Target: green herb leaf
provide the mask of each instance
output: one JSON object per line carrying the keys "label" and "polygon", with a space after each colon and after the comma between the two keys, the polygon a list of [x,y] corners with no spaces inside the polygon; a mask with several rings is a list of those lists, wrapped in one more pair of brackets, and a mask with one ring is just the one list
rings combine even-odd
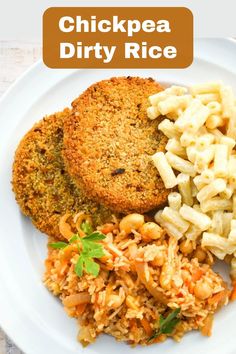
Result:
{"label": "green herb leaf", "polygon": [[85,221],[81,223],[80,227],[83,232],[87,235],[90,235],[93,231],[93,229],[91,223],[87,222],[89,221]]}
{"label": "green herb leaf", "polygon": [[79,239],[78,235],[76,234],[72,236],[69,240],[69,242],[70,244]]}
{"label": "green herb leaf", "polygon": [[90,241],[97,241],[102,240],[106,238],[106,236],[98,231],[96,231],[82,238],[85,240]]}
{"label": "green herb leaf", "polygon": [[96,248],[89,251],[88,250],[87,256],[93,258],[100,258],[104,256],[105,254],[102,247],[100,248]]}
{"label": "green herb leaf", "polygon": [[84,270],[89,274],[96,276],[99,274],[100,266],[92,259],[95,258],[100,258],[104,256],[105,255],[102,244],[97,243],[97,241],[103,240],[106,236],[101,233],[97,231],[80,238],[79,236],[80,244],[78,244],[78,249],[80,253],[80,256],[77,262],[75,267],[75,271],[78,276],[82,276]]}
{"label": "green herb leaf", "polygon": [[99,264],[96,263],[93,259],[88,257],[81,254],[75,266],[75,272],[77,275],[77,276],[81,277],[84,269],[86,271],[86,273],[94,275],[96,277],[98,276],[100,268]]}
{"label": "green herb leaf", "polygon": [[157,324],[158,328],[156,330],[155,329],[153,335],[149,338],[149,342],[150,341],[158,337],[159,335],[164,334],[171,334],[173,331],[175,327],[179,322],[180,320],[178,317],[179,314],[181,309],[179,308],[173,311],[165,318],[161,315],[160,316],[159,323]]}
{"label": "green herb leaf", "polygon": [[77,275],[77,276],[81,277],[83,273],[84,259],[85,258],[81,255],[80,255],[77,262],[75,266],[75,272]]}
{"label": "green herb leaf", "polygon": [[84,258],[85,271],[90,274],[94,275],[96,277],[98,276],[100,268],[99,264],[98,264],[91,259],[90,258],[86,258],[85,260]]}
{"label": "green herb leaf", "polygon": [[86,240],[85,238],[81,238],[81,242],[83,247],[83,250],[86,251],[93,249],[101,249],[102,247],[102,245],[98,243],[91,241]]}
{"label": "green herb leaf", "polygon": [[63,249],[68,246],[68,243],[64,242],[58,242],[54,243],[50,243],[49,246],[55,249]]}

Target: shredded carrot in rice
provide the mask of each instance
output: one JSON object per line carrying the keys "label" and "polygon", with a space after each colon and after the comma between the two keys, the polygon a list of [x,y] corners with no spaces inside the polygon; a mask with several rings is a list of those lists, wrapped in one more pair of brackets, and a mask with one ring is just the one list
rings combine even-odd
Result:
{"label": "shredded carrot in rice", "polygon": [[137,331],[137,326],[138,328],[137,324],[137,320],[133,318],[133,319],[130,320],[130,330],[133,335],[135,335]]}
{"label": "shredded carrot in rice", "polygon": [[144,316],[143,319],[140,320],[141,323],[144,329],[148,336],[151,336],[153,331],[151,327],[149,322],[148,321]]}

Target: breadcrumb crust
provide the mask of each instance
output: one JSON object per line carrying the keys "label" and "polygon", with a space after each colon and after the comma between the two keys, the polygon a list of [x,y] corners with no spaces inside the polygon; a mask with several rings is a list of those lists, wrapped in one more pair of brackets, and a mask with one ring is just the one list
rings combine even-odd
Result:
{"label": "breadcrumb crust", "polygon": [[158,151],[164,151],[167,139],[157,128],[162,118],[151,121],[147,116],[146,112],[148,105],[148,96],[162,90],[161,86],[151,78],[145,79],[137,77],[118,77],[96,83],[90,87],[72,103],[73,113],[65,119],[64,130],[64,147],[63,154],[67,170],[77,184],[85,190],[89,197],[99,201],[117,212],[127,213],[132,212],[146,212],[163,204],[166,200],[169,192],[165,188],[161,179],[151,161],[150,156]]}
{"label": "breadcrumb crust", "polygon": [[16,151],[13,167],[13,171],[12,184],[16,199],[23,213],[31,218],[34,225],[41,231],[51,236],[58,238],[63,238],[59,231],[58,224],[60,219],[66,212],[73,213],[76,211],[84,210],[94,215],[95,223],[101,224],[102,221],[110,219],[112,213],[106,208],[98,205],[94,202],[88,199],[81,190],[77,188],[65,170],[61,153],[63,138],[63,120],[72,112],[66,108],[64,111],[45,117],[30,130],[22,139]]}

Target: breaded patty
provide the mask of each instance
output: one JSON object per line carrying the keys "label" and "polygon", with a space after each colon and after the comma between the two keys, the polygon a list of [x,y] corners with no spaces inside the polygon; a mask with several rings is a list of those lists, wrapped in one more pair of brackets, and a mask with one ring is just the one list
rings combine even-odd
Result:
{"label": "breaded patty", "polygon": [[167,139],[158,129],[158,125],[161,119],[151,120],[147,117],[148,97],[149,96],[162,90],[161,86],[151,78],[147,79],[135,77],[121,77],[99,82],[90,87],[72,103],[74,113],[65,119],[64,130],[64,145],[63,154],[67,170],[77,184],[83,188],[90,197],[100,201],[105,205],[119,212],[125,213],[134,212],[146,212],[161,205],[166,201],[168,194],[159,175],[150,158],[151,155],[158,151],[164,151]]}
{"label": "breaded patty", "polygon": [[17,148],[13,169],[13,190],[15,193],[16,199],[23,213],[30,217],[35,226],[41,231],[51,236],[58,238],[63,238],[59,231],[58,224],[60,219],[66,212],[73,213],[81,210],[91,213],[93,213],[95,224],[100,224],[110,218],[111,214],[109,210],[88,199],[79,188],[76,187],[69,176],[65,171],[63,160],[61,156],[61,152],[63,139],[63,121],[71,112],[68,108],[62,112],[54,114],[45,118],[35,125],[24,137]]}

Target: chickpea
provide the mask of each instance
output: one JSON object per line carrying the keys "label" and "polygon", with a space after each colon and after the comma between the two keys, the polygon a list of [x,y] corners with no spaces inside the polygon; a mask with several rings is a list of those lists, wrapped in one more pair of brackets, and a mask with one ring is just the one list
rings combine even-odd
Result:
{"label": "chickpea", "polygon": [[130,234],[132,230],[137,230],[141,228],[141,227],[144,223],[144,216],[140,214],[137,214],[133,213],[135,214],[130,214],[126,216],[121,220],[119,225],[120,231],[124,231],[126,234]]}
{"label": "chickpea", "polygon": [[154,259],[155,260],[151,261],[151,265],[155,267],[159,267],[163,265],[164,263],[165,257],[164,259],[164,255],[161,251]]}
{"label": "chickpea", "polygon": [[121,306],[124,300],[122,298],[121,299],[119,295],[111,294],[113,295],[110,295],[108,304],[107,305],[107,306],[115,309]]}
{"label": "chickpea", "polygon": [[150,242],[148,241],[159,239],[163,234],[163,230],[160,226],[153,222],[148,222],[144,224],[143,224],[139,230],[142,236],[142,239],[146,242]]}
{"label": "chickpea", "polygon": [[209,284],[204,281],[198,281],[194,287],[194,292],[195,296],[201,300],[204,300],[208,298],[212,295],[212,289]]}
{"label": "chickpea", "polygon": [[207,255],[205,251],[199,246],[198,246],[195,251],[194,253],[194,257],[196,257],[200,263],[204,262],[204,259],[205,261]]}
{"label": "chickpea", "polygon": [[184,254],[188,254],[192,253],[193,249],[193,243],[189,240],[185,240],[181,242],[180,245],[180,251]]}

